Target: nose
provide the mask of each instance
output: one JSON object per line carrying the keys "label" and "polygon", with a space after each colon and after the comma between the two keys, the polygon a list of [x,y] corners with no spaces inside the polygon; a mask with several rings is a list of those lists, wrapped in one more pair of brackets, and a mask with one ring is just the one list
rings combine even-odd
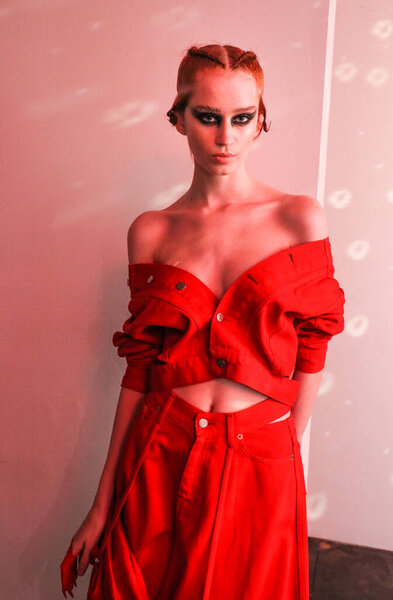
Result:
{"label": "nose", "polygon": [[233,128],[231,124],[230,120],[222,119],[221,123],[217,128],[216,141],[217,145],[221,146],[225,146],[226,149],[229,150],[234,140],[233,135]]}

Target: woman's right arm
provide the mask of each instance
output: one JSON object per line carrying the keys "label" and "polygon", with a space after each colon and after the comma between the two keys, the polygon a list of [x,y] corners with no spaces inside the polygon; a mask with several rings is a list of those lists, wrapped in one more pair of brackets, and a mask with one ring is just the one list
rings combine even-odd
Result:
{"label": "woman's right arm", "polygon": [[[79,555],[78,574],[83,575],[88,567],[90,553],[98,541],[104,528],[113,494],[115,473],[119,458],[128,430],[139,405],[146,393],[127,388],[121,387],[113,428],[106,460],[93,503],[85,519],[73,537],[71,543],[71,553]],[[149,211],[139,214],[130,225],[127,239],[129,263],[140,262],[155,262],[155,249],[166,228],[166,220],[160,212],[154,211]]]}
{"label": "woman's right arm", "polygon": [[139,405],[146,393],[122,387],[117,406],[113,427],[106,459],[95,497],[91,507],[85,519],[71,540],[71,547],[73,554],[79,554],[78,574],[83,576],[89,564],[89,557],[92,549],[98,541],[102,533],[108,513],[113,494],[115,473],[121,451],[129,428]]}

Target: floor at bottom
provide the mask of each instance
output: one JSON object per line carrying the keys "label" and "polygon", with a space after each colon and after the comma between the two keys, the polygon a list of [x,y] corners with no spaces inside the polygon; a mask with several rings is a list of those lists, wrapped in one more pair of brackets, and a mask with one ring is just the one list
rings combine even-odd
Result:
{"label": "floor at bottom", "polygon": [[393,552],[361,546],[330,541],[317,538],[308,537],[309,554],[310,600],[384,600],[393,599]]}

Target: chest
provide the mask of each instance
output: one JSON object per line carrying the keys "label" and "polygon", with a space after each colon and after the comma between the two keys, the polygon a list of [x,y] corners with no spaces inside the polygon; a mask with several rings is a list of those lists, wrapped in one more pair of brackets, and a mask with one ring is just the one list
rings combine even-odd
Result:
{"label": "chest", "polygon": [[236,280],[252,266],[281,251],[297,243],[296,234],[281,224],[274,213],[265,215],[263,220],[247,215],[220,215],[207,219],[188,219],[182,218],[181,222],[175,219],[169,223],[166,234],[157,248],[155,255],[156,262],[179,267],[193,274],[209,288],[220,299]]}

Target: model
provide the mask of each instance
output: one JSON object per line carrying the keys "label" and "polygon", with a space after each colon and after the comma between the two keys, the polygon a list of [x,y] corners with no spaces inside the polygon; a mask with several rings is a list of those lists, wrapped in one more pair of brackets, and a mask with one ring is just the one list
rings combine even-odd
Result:
{"label": "model", "polygon": [[93,563],[87,600],[305,600],[309,598],[306,493],[300,445],[318,391],[329,340],[344,329],[344,293],[336,279],[324,211],[313,197],[283,193],[249,176],[244,162],[257,137],[268,129],[263,99],[264,75],[255,53],[227,45],[209,45],[187,49],[178,69],[177,96],[167,116],[177,131],[186,137],[195,167],[189,190],[171,206],[139,214],[129,227],[128,242],[129,317],[113,336],[113,345],[127,362],[105,465],[91,510],[74,536],[61,567],[63,593],[71,592],[76,579]]}

